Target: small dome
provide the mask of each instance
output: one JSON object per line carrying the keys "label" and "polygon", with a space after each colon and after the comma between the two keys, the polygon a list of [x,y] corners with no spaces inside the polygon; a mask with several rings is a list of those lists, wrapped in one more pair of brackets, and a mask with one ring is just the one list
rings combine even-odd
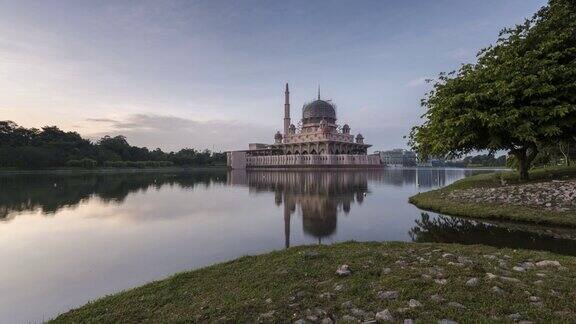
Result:
{"label": "small dome", "polygon": [[348,124],[344,124],[344,126],[342,128],[343,133],[348,134],[350,133],[350,126]]}
{"label": "small dome", "polygon": [[283,137],[282,135],[278,130],[274,137],[276,139],[282,139]]}
{"label": "small dome", "polygon": [[334,106],[330,103],[326,101],[319,99],[307,104],[303,108],[303,123],[312,122],[318,122],[319,119],[326,119],[330,121],[336,121],[336,114]]}
{"label": "small dome", "polygon": [[364,139],[363,135],[362,134],[358,134],[356,137],[356,139]]}

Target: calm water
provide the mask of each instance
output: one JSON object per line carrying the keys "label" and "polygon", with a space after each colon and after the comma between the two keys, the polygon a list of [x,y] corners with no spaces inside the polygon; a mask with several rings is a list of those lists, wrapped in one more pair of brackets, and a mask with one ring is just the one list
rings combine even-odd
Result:
{"label": "calm water", "polygon": [[559,253],[576,254],[575,231],[519,225],[482,223],[423,212],[407,203],[407,198],[415,193],[443,186],[473,173],[469,170],[447,169],[388,169],[377,171],[304,172],[213,172],[61,175],[55,174],[10,175],[0,176],[0,322],[39,322],[98,297],[168,276],[173,273],[231,259],[248,254],[255,254],[301,244],[326,244],[346,240],[369,241],[394,240],[424,242],[452,242],[550,250]]}

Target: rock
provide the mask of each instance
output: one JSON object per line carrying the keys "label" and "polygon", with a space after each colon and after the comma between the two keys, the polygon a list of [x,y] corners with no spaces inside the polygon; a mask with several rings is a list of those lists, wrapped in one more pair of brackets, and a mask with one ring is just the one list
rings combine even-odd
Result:
{"label": "rock", "polygon": [[337,270],[336,269],[336,274],[340,276],[347,276],[351,274],[351,272],[350,267],[346,264],[342,264],[344,265],[339,266]]}
{"label": "rock", "polygon": [[447,280],[445,279],[435,279],[434,282],[440,285],[444,285],[447,284]]}
{"label": "rock", "polygon": [[351,314],[352,315],[357,318],[364,318],[368,317],[368,313],[365,311],[361,309],[355,308],[353,308],[349,310]]}
{"label": "rock", "polygon": [[344,290],[345,286],[342,284],[337,284],[334,286],[334,290],[338,292]]}
{"label": "rock", "polygon": [[377,294],[378,298],[383,299],[394,299],[398,298],[398,292],[396,291],[379,291]]}
{"label": "rock", "polygon": [[342,322],[347,323],[358,323],[359,321],[358,319],[352,316],[348,315],[344,315],[341,320]]}
{"label": "rock", "polygon": [[317,251],[305,251],[303,252],[302,253],[303,257],[306,258],[312,259],[316,258],[320,256],[320,253]]}
{"label": "rock", "polygon": [[517,283],[522,282],[519,279],[510,277],[502,276],[499,278],[503,281],[511,283]]}
{"label": "rock", "polygon": [[267,298],[265,301],[265,303],[269,304],[272,303],[272,299],[271,298]]}
{"label": "rock", "polygon": [[553,266],[558,267],[562,265],[557,261],[553,260],[544,260],[536,263],[536,266],[540,267],[544,267]]}
{"label": "rock", "polygon": [[487,278],[491,280],[491,279],[495,279],[499,276],[497,276],[491,273],[486,273]]}
{"label": "rock", "polygon": [[320,324],[332,324],[334,323],[332,319],[328,317],[327,318],[323,318],[320,322]]}
{"label": "rock", "polygon": [[449,302],[447,305],[451,307],[458,308],[466,308],[465,306],[457,302]]}
{"label": "rock", "polygon": [[492,292],[499,294],[504,294],[505,292],[504,290],[497,286],[494,286],[491,288]]}
{"label": "rock", "polygon": [[295,320],[294,324],[308,324],[308,321],[304,320],[305,319],[300,319],[296,321]]}
{"label": "rock", "polygon": [[446,253],[442,254],[443,259],[444,258],[447,258],[454,257],[454,255],[450,253]]}
{"label": "rock", "polygon": [[258,317],[258,322],[264,322],[273,320],[274,318],[275,311],[273,310],[266,313],[260,314]]}
{"label": "rock", "polygon": [[408,306],[411,308],[421,307],[422,305],[419,301],[414,299],[410,299],[408,303]]}
{"label": "rock", "polygon": [[322,299],[331,299],[335,296],[334,295],[328,292],[324,292],[324,293],[319,294],[319,297]]}
{"label": "rock", "polygon": [[537,280],[533,282],[535,285],[543,285],[544,284],[543,280]]}
{"label": "rock", "polygon": [[438,294],[435,294],[430,296],[430,300],[434,301],[435,302],[440,302],[444,301],[444,298]]}
{"label": "rock", "polygon": [[458,322],[452,320],[446,319],[442,319],[438,321],[438,324],[458,324]]}
{"label": "rock", "polygon": [[524,262],[519,265],[525,269],[531,269],[535,267],[535,264],[532,262],[526,261],[528,262]]}
{"label": "rock", "polygon": [[389,268],[383,268],[382,270],[382,274],[389,274],[391,271],[391,269]]}
{"label": "rock", "polygon": [[521,315],[519,313],[516,313],[508,315],[508,318],[512,320],[517,321],[521,319]]}
{"label": "rock", "polygon": [[546,274],[542,273],[536,273],[536,276],[541,277],[546,277]]}
{"label": "rock", "polygon": [[540,297],[536,296],[530,296],[529,299],[531,302],[539,302],[541,300]]}
{"label": "rock", "polygon": [[310,315],[305,318],[310,322],[315,323],[317,323],[319,319],[317,316],[313,315]]}
{"label": "rock", "polygon": [[524,272],[525,270],[524,268],[519,266],[516,266],[511,269],[518,272]]}
{"label": "rock", "polygon": [[394,320],[394,318],[390,311],[387,309],[383,309],[385,310],[376,313],[375,317],[378,322],[393,322]]}
{"label": "rock", "polygon": [[466,283],[466,287],[467,286],[473,287],[478,285],[479,281],[479,279],[474,277],[474,278],[469,279]]}
{"label": "rock", "polygon": [[341,305],[342,308],[347,309],[353,308],[353,303],[350,301],[345,301],[347,302],[343,302]]}

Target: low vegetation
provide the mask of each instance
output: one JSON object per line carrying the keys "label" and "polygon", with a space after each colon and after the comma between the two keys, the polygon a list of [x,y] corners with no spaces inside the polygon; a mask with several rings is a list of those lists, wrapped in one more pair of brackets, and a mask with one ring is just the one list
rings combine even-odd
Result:
{"label": "low vegetation", "polygon": [[508,220],[550,225],[576,226],[576,208],[573,204],[575,199],[571,190],[565,191],[565,187],[571,188],[576,178],[576,167],[558,167],[554,168],[537,169],[531,172],[532,178],[529,182],[521,181],[517,172],[500,172],[477,175],[460,180],[446,187],[437,190],[421,193],[411,197],[409,201],[422,209],[455,216],[501,220]]}
{"label": "low vegetation", "polygon": [[304,246],[257,256],[243,257],[233,261],[181,274],[131,290],[103,298],[57,317],[51,323],[164,322],[285,322],[314,323],[355,322],[375,320],[382,322],[401,322],[405,320],[432,322],[446,320],[462,322],[511,322],[521,320],[544,322],[573,320],[576,315],[576,258],[542,252],[504,249],[482,246],[392,242],[386,243],[358,243],[350,242],[327,246]]}

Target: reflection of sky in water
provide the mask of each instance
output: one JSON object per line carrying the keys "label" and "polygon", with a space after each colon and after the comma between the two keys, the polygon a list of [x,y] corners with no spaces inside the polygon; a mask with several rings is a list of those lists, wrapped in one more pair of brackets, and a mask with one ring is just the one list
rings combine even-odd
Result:
{"label": "reflection of sky in water", "polygon": [[[364,241],[405,240],[481,243],[482,237],[495,233],[491,240],[505,247],[512,242],[503,238],[510,230],[490,231],[485,225],[472,222],[453,224],[433,215],[427,221],[418,209],[407,203],[408,197],[416,192],[447,184],[465,176],[465,170],[419,170],[392,169],[377,171],[315,172],[263,172],[239,173],[213,172],[174,174],[58,175],[0,176],[0,239],[2,267],[2,279],[0,283],[0,322],[39,321],[98,297],[179,272],[248,254],[254,254],[296,245],[352,240]],[[531,248],[555,248],[554,240],[515,228],[514,242],[533,241]]]}

